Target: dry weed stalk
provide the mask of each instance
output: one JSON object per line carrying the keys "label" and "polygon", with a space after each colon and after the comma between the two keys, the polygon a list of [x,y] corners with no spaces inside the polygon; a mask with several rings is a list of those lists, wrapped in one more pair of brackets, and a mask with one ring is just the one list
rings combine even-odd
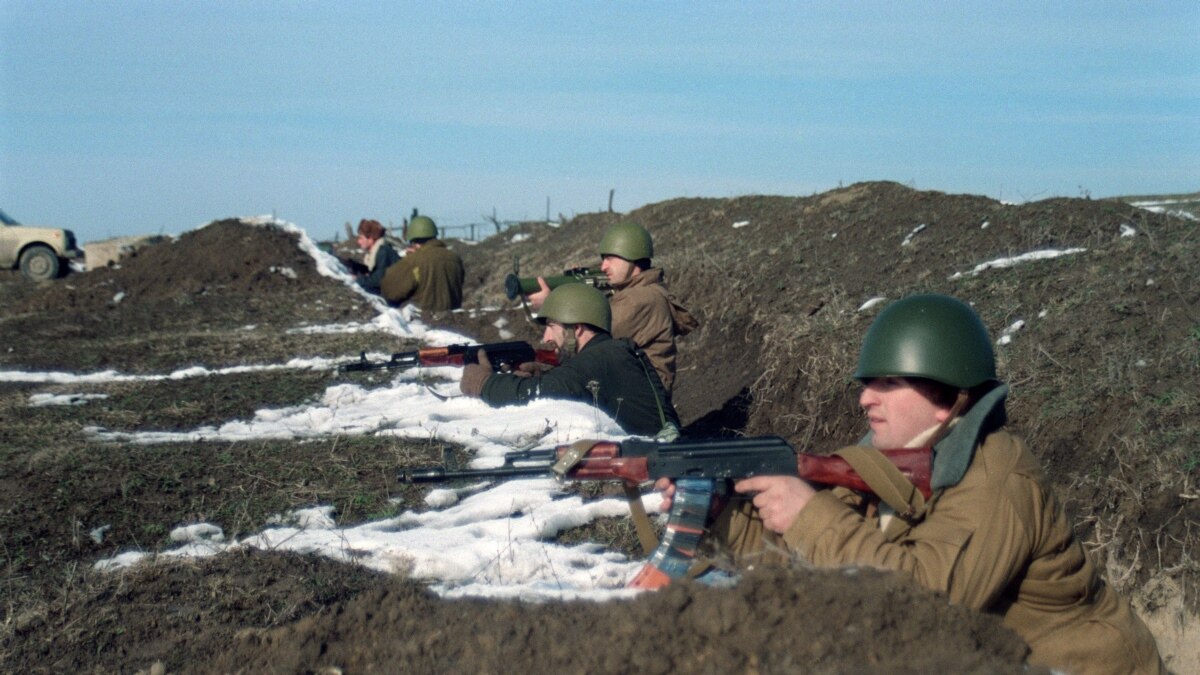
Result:
{"label": "dry weed stalk", "polygon": [[816,312],[776,314],[767,314],[762,317],[766,330],[763,337],[765,346],[760,364],[762,372],[750,387],[756,408],[770,410],[778,401],[791,401],[800,404],[787,412],[775,411],[771,424],[779,434],[791,435],[803,430],[803,444],[807,445],[820,430],[829,428],[823,421],[830,413],[830,406],[842,391],[855,358],[854,343],[850,336],[860,319],[843,292],[832,292],[829,299]]}

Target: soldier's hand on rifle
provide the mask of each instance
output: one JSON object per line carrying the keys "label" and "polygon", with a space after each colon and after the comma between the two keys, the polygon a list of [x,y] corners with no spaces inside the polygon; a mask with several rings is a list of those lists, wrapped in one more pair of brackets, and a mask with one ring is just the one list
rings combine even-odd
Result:
{"label": "soldier's hand on rifle", "polygon": [[530,361],[519,364],[512,374],[526,378],[531,377],[540,376],[553,369],[552,365],[536,361]]}
{"label": "soldier's hand on rifle", "polygon": [[665,512],[669,511],[672,505],[675,492],[675,486],[674,481],[669,478],[664,477],[656,480],[653,486],[653,490],[661,492],[662,500],[660,504],[660,509]]}
{"label": "soldier's hand on rifle", "polygon": [[766,528],[779,534],[785,533],[795,521],[801,511],[815,494],[815,490],[806,482],[797,476],[758,476],[737,481],[734,485],[736,492],[754,494],[753,501]]}
{"label": "soldier's hand on rifle", "polygon": [[477,355],[478,363],[464,365],[460,386],[460,391],[465,395],[476,398],[480,397],[486,380],[493,374],[492,366],[484,349],[479,349]]}
{"label": "soldier's hand on rifle", "polygon": [[539,311],[552,290],[543,277],[539,276],[537,280],[540,290],[529,295],[527,301],[530,308],[534,311]]}

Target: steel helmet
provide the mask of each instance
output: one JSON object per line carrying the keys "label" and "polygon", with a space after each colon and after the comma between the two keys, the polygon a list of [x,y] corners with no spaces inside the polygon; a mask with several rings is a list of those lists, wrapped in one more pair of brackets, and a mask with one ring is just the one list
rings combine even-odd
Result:
{"label": "steel helmet", "polygon": [[950,296],[929,294],[910,296],[894,302],[883,310],[870,326],[865,337],[854,377],[861,380],[889,376],[926,378],[961,389],[968,389],[996,379],[995,359],[990,338],[980,318],[970,306]]}
{"label": "steel helmet", "polygon": [[607,230],[600,243],[599,250],[601,256],[610,255],[615,255],[631,262],[643,259],[649,259],[653,257],[653,249],[651,237],[643,226],[630,222],[622,222],[612,226]]}
{"label": "steel helmet", "polygon": [[602,293],[591,286],[581,283],[567,283],[553,289],[544,302],[537,318],[542,324],[551,319],[563,324],[587,324],[611,333],[611,311],[608,301]]}
{"label": "steel helmet", "polygon": [[408,240],[437,238],[438,234],[437,226],[432,219],[426,216],[419,215],[412,218],[406,229],[406,236]]}

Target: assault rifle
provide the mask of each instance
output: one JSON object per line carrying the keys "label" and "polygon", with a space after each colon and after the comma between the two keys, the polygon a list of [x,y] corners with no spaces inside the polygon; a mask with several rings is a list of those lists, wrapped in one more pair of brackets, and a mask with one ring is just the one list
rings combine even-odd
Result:
{"label": "assault rifle", "polygon": [[[658,588],[685,575],[693,560],[715,495],[727,495],[732,480],[762,475],[796,475],[810,482],[869,492],[875,492],[850,461],[841,454],[821,456],[796,451],[785,439],[776,436],[729,439],[710,439],[664,443],[634,439],[621,442],[583,441],[550,449],[525,450],[506,454],[500,467],[476,470],[448,470],[443,466],[401,471],[400,480],[411,483],[438,482],[447,480],[552,475],[565,480],[622,480],[629,486],[666,477],[675,480],[676,490],[664,537],[645,565],[629,585],[636,588]],[[882,454],[924,498],[930,497],[931,452],[929,448],[882,450]],[[853,456],[853,447],[838,452]]]}
{"label": "assault rifle", "polygon": [[[603,291],[611,290],[607,275],[598,268],[574,267],[563,271],[562,275],[544,277],[547,284],[552,290],[565,283],[584,283]],[[519,296],[527,296],[540,290],[540,286],[537,281],[537,277],[520,277],[515,272],[507,275],[504,282],[506,295],[510,300],[515,299]]]}
{"label": "assault rifle", "polygon": [[393,353],[387,361],[371,361],[367,359],[365,352],[361,353],[359,360],[338,366],[339,371],[347,372],[400,369],[406,369],[421,366],[461,366],[479,362],[478,353],[482,349],[496,372],[510,372],[522,363],[537,362],[554,366],[558,365],[557,351],[550,349],[536,349],[526,342],[519,341],[479,344],[459,344],[440,347],[432,347],[406,352]]}
{"label": "assault rifle", "polygon": [[364,275],[370,272],[369,268],[363,263],[357,260],[348,257],[340,256],[336,256],[338,261],[353,275]]}

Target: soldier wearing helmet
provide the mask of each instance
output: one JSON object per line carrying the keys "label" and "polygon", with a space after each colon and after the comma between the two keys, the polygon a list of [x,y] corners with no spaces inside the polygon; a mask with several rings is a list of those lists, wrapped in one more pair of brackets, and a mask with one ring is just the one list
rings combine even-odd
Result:
{"label": "soldier wearing helmet", "polygon": [[364,252],[363,264],[366,272],[356,275],[356,281],[363,289],[379,295],[384,276],[388,268],[400,260],[399,255],[385,237],[385,229],[378,221],[370,219],[361,219],[357,231],[357,244]]}
{"label": "soldier wearing helmet", "polygon": [[415,216],[406,226],[406,236],[409,243],[405,256],[396,264],[387,270],[381,284],[381,294],[391,304],[397,306],[410,301],[424,311],[444,311],[461,307],[465,274],[461,257],[449,249],[438,237],[438,229],[433,220],[425,216]]}
{"label": "soldier wearing helmet", "polygon": [[544,326],[543,340],[557,346],[560,366],[546,370],[535,368],[535,364],[524,364],[514,373],[494,373],[481,351],[479,363],[464,367],[460,388],[464,394],[480,398],[493,407],[526,403],[535,398],[555,398],[591,402],[612,417],[628,433],[648,436],[676,433],[679,423],[668,393],[664,390],[656,372],[644,355],[627,339],[611,337],[611,310],[602,293],[590,286],[574,283],[560,286],[551,292],[542,306],[538,319]]}
{"label": "soldier wearing helmet", "polygon": [[[966,606],[997,615],[1031,646],[1030,663],[1072,673],[1156,673],[1164,670],[1152,635],[1127,602],[1107,585],[1075,536],[1063,508],[1048,485],[1039,462],[1020,439],[1007,431],[1004,401],[1009,388],[997,380],[991,341],[983,324],[971,307],[946,295],[918,295],[902,299],[885,308],[867,330],[854,376],[864,385],[859,401],[871,429],[857,447],[838,452],[848,459],[856,451],[867,460],[857,467],[877,495],[910,495],[906,500],[876,498],[840,488],[820,492],[796,476],[766,476],[739,480],[734,489],[753,499],[729,504],[712,529],[740,562],[774,562],[796,556],[819,566],[862,565],[896,570]],[[932,495],[927,501],[916,490],[889,491],[903,475],[869,477],[883,456],[873,450],[932,447]],[[667,505],[674,489],[660,480]]]}
{"label": "soldier wearing helmet", "polygon": [[[615,292],[610,301],[612,312],[612,336],[620,338],[628,338],[644,351],[658,373],[667,392],[673,389],[676,372],[676,340],[698,327],[698,321],[678,303],[665,284],[663,269],[652,267],[653,245],[649,233],[640,225],[630,222],[622,222],[609,227],[600,243],[601,268]],[[536,311],[551,291],[543,278],[539,277],[540,291],[529,296],[529,303]]]}

